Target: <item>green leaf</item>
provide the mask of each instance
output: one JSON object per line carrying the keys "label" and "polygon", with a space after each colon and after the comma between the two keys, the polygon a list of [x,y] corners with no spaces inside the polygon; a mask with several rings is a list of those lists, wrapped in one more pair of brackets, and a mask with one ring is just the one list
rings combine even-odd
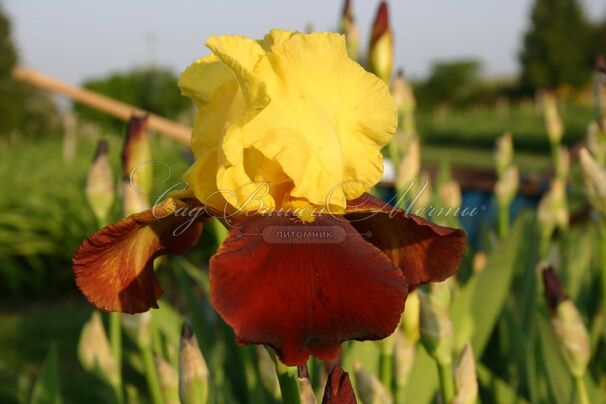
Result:
{"label": "green leaf", "polygon": [[58,356],[56,343],[52,342],[48,353],[32,392],[30,404],[59,404],[62,402],[60,392],[58,370]]}
{"label": "green leaf", "polygon": [[488,368],[481,364],[477,364],[476,369],[479,384],[486,394],[482,397],[490,396],[490,402],[498,404],[501,403],[513,403],[524,404],[528,403],[527,401],[517,395],[516,391],[502,379],[494,375]]}
{"label": "green leaf", "polygon": [[[450,311],[452,320],[455,325],[455,350],[459,351],[469,338],[478,357],[482,355],[510,292],[511,284],[515,270],[519,248],[530,222],[528,215],[522,215],[517,220],[509,236],[494,247],[488,258],[487,264],[484,270],[475,276],[465,285],[461,289],[460,293],[454,298]],[[460,326],[464,324],[467,328]],[[465,336],[461,337],[462,332]]]}

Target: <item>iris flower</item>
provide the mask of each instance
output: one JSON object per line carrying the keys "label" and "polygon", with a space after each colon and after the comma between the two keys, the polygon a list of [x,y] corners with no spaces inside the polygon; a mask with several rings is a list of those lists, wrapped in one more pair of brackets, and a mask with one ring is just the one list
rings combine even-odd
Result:
{"label": "iris flower", "polygon": [[153,269],[153,258],[165,254],[183,254],[197,242],[203,223],[215,215],[230,228],[226,239],[209,262],[211,303],[223,319],[234,329],[239,343],[270,345],[286,365],[303,365],[311,354],[326,361],[337,357],[343,340],[379,340],[391,334],[398,325],[408,291],[424,283],[444,280],[455,273],[465,250],[466,239],[463,231],[439,226],[388,205],[367,193],[382,177],[382,157],[380,149],[390,141],[396,128],[396,107],[385,83],[348,58],[344,36],[331,33],[305,34],[274,29],[259,42],[242,36],[211,37],[206,44],[212,53],[196,61],[180,76],[180,89],[195,102],[198,109],[192,136],[195,163],[183,176],[189,187],[151,208],[101,229],[84,241],[72,259],[77,285],[91,303],[104,310],[137,313],[156,307],[162,291]]}

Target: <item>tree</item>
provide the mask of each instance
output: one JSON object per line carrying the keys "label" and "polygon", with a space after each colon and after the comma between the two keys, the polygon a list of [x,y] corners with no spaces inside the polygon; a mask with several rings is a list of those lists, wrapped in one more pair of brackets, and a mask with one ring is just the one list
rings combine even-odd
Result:
{"label": "tree", "polygon": [[520,56],[521,70],[521,82],[523,89],[531,91],[546,87],[555,87],[566,84],[579,88],[587,83],[591,74],[590,55],[590,26],[585,16],[581,5],[578,0],[535,0],[530,19],[530,26],[524,37],[523,48]]}
{"label": "tree", "polygon": [[5,135],[17,127],[21,118],[22,112],[22,90],[20,86],[11,79],[11,73],[17,62],[17,53],[12,41],[10,21],[0,6],[0,94],[3,94],[0,98],[0,133]]}
{"label": "tree", "polygon": [[481,63],[476,60],[459,60],[433,63],[430,75],[427,79],[417,90],[419,101],[423,106],[435,105],[443,103],[450,103],[458,107],[476,101],[482,89],[482,84],[480,78]]}
{"label": "tree", "polygon": [[[159,115],[172,119],[178,119],[180,115],[187,111],[191,104],[187,98],[180,95],[176,75],[168,69],[156,67],[149,67],[145,68],[137,68],[130,71],[110,74],[106,77],[98,79],[91,79],[84,82],[84,87]],[[123,131],[124,123],[105,114],[91,109],[82,105],[76,105],[75,108],[81,117],[105,127],[119,132]]]}

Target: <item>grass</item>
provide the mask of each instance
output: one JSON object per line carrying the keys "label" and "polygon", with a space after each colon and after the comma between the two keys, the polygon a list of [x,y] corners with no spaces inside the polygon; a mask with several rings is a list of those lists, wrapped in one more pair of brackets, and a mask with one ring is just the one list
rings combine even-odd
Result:
{"label": "grass", "polygon": [[[426,144],[447,146],[468,147],[479,149],[490,150],[494,147],[495,139],[506,131],[512,131],[515,150],[538,153],[546,153],[549,149],[549,144],[545,130],[542,114],[531,105],[524,106],[515,105],[507,112],[500,112],[493,108],[480,108],[464,110],[450,111],[445,109],[432,112],[420,112],[417,116],[417,126],[422,139]],[[571,146],[583,140],[588,124],[592,119],[594,113],[592,107],[569,103],[561,103],[560,112],[566,130],[563,141],[566,145]]]}

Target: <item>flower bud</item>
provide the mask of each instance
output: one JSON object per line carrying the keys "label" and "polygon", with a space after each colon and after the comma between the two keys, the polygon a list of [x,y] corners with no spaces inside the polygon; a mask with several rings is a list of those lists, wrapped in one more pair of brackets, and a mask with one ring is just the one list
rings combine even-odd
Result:
{"label": "flower bud", "polygon": [[179,383],[177,371],[165,360],[160,357],[155,357],[154,359],[160,384],[162,395],[165,403],[170,404],[179,404]]}
{"label": "flower bud", "polygon": [[340,30],[345,36],[349,57],[354,60],[359,60],[359,52],[360,38],[359,33],[353,14],[352,0],[346,0],[344,4],[340,25]]}
{"label": "flower bud", "polygon": [[562,181],[566,181],[568,177],[570,169],[570,153],[566,147],[559,147],[559,155],[555,169],[555,173],[557,178],[561,179]]}
{"label": "flower bud", "polygon": [[391,85],[391,92],[395,100],[399,116],[399,129],[407,136],[411,136],[416,132],[415,125],[415,119],[414,115],[415,107],[415,98],[411,87],[405,78],[403,70],[400,69],[397,74]]}
{"label": "flower bud", "polygon": [[372,31],[369,48],[369,54],[368,58],[369,70],[387,83],[391,82],[394,60],[394,52],[393,37],[389,23],[389,14],[387,2],[383,0],[380,4],[372,27]]}
{"label": "flower bud", "polygon": [[544,116],[546,128],[550,142],[555,145],[558,145],[561,141],[564,131],[563,125],[557,109],[557,101],[555,95],[551,92],[547,92],[544,96],[543,103],[544,101]]}
{"label": "flower bud", "polygon": [[207,366],[202,353],[199,348],[197,341],[193,332],[189,325],[185,323],[182,329],[179,362],[179,393],[182,404],[204,404],[208,401],[209,385],[209,374]]}
{"label": "flower bud", "polygon": [[84,326],[82,330],[78,346],[78,355],[80,362],[84,369],[97,375],[98,377],[112,385],[118,385],[118,377],[117,366],[112,354],[108,338],[106,334],[100,314],[95,310],[90,319]]}
{"label": "flower bud", "polygon": [[322,404],[356,404],[356,398],[347,372],[344,372],[342,368],[337,364],[330,373],[327,379],[323,397]]}
{"label": "flower bud", "polygon": [[398,170],[396,180],[396,185],[398,189],[405,189],[411,182],[416,180],[419,174],[421,166],[421,159],[419,139],[415,136],[410,142],[406,151],[398,166]]}
{"label": "flower bud", "polygon": [[588,333],[577,309],[574,304],[566,294],[562,288],[553,268],[549,267],[543,271],[543,277],[545,292],[550,310],[551,322],[554,332],[565,355],[566,362],[572,374],[576,377],[582,377],[585,373],[590,357],[590,345]]}
{"label": "flower bud", "polygon": [[595,209],[601,213],[606,214],[606,169],[596,162],[585,148],[582,148],[579,154],[585,188],[585,192],[590,202]]}
{"label": "flower bud", "polygon": [[122,323],[125,333],[140,347],[147,347],[151,342],[151,312],[147,312],[138,314],[122,314]]}
{"label": "flower bud", "polygon": [[[416,201],[413,207],[413,213],[417,210],[423,211],[425,209],[431,204],[433,197],[433,191],[431,183],[431,177],[427,171],[422,171],[419,180],[419,185],[418,189],[420,193],[416,197]],[[408,300],[407,305],[408,307]]]}
{"label": "flower bud", "polygon": [[[591,122],[588,127],[587,134],[587,146],[592,155],[595,156],[596,160],[601,164],[606,164],[606,131],[601,131],[599,125],[595,122]],[[606,127],[606,122],[603,123],[604,127]]]}
{"label": "flower bud", "polygon": [[150,141],[147,126],[147,115],[143,116],[132,116],[127,125],[127,131],[122,152],[123,182],[123,203],[125,216],[145,210],[149,207],[149,198],[152,188],[153,169],[150,163],[151,157]]}
{"label": "flower bud", "polygon": [[499,177],[502,176],[507,167],[508,167],[512,164],[513,156],[513,147],[512,136],[510,132],[506,132],[504,135],[496,140],[495,158],[496,166],[496,170]]}
{"label": "flower bud", "polygon": [[440,199],[445,207],[455,209],[460,207],[462,203],[462,195],[460,187],[458,183],[454,180],[450,180],[442,183],[439,188],[439,195]]}
{"label": "flower bud", "polygon": [[483,251],[479,251],[474,255],[472,263],[472,269],[474,273],[481,273],[485,268],[487,264],[487,256],[485,252]]}
{"label": "flower bud", "polygon": [[420,300],[418,290],[410,291],[406,300],[404,311],[401,318],[400,327],[402,331],[408,340],[416,344],[420,337]]}
{"label": "flower bud", "polygon": [[315,404],[317,403],[310,379],[307,377],[298,377],[297,380],[298,385],[300,394],[300,404]]}
{"label": "flower bud", "polygon": [[509,206],[516,194],[518,189],[519,183],[519,175],[518,170],[516,166],[509,166],[504,172],[495,185],[495,194],[497,201],[498,205],[504,207]]}
{"label": "flower bud", "polygon": [[542,230],[542,233],[545,238],[549,238],[556,227],[564,230],[568,228],[569,218],[566,195],[566,183],[558,178],[554,178],[551,184],[550,190],[545,194],[539,203],[537,213],[537,217]]}
{"label": "flower bud", "polygon": [[110,210],[114,200],[114,180],[112,171],[108,156],[108,142],[104,139],[98,142],[93,161],[89,169],[87,179],[85,192],[87,200],[99,224],[104,225],[107,221]]}
{"label": "flower bud", "polygon": [[395,334],[395,346],[394,350],[395,360],[395,377],[396,385],[402,388],[407,385],[414,360],[416,352],[416,341],[412,341],[407,337],[405,333],[401,331],[397,331]]}
{"label": "flower bud", "polygon": [[419,291],[420,303],[420,320],[421,342],[429,354],[440,364],[447,364],[452,362],[451,354],[453,337],[453,326],[449,316],[450,292],[449,285],[442,283],[432,283],[429,292]]}
{"label": "flower bud", "polygon": [[280,392],[279,381],[276,372],[276,368],[274,362],[268,352],[263,346],[257,345],[257,356],[260,378],[261,382],[267,391],[277,400],[280,396]]}
{"label": "flower bud", "polygon": [[393,404],[393,399],[390,393],[381,383],[376,377],[363,369],[361,364],[356,362],[354,365],[354,371],[356,382],[356,388],[359,397],[363,404]]}
{"label": "flower bud", "polygon": [[454,374],[456,393],[456,395],[451,404],[474,404],[477,402],[478,394],[478,386],[474,354],[471,344],[467,342],[455,366]]}

